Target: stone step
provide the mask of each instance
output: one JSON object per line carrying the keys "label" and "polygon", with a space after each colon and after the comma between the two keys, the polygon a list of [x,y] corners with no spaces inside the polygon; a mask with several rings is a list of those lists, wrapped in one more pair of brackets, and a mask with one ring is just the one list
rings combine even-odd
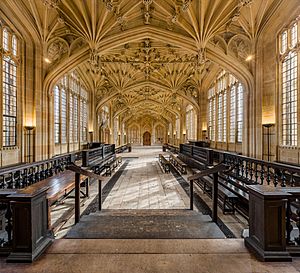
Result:
{"label": "stone step", "polygon": [[162,220],[157,218],[162,217],[164,220],[168,218],[168,219],[176,217],[178,218],[189,217],[188,221],[192,217],[196,217],[198,222],[200,219],[204,222],[211,222],[211,217],[207,215],[203,215],[203,214],[196,211],[188,210],[171,209],[167,210],[154,209],[154,210],[147,209],[143,210],[104,210],[86,215],[82,216],[80,220],[81,222],[96,221],[101,221],[100,217],[117,217],[119,218],[124,217],[124,219],[129,217],[131,218],[135,217],[144,218],[146,222],[148,218],[150,222],[154,216],[158,221]]}
{"label": "stone step", "polygon": [[110,217],[115,220],[118,219],[124,219],[125,222],[127,218],[128,219],[132,219],[133,221],[138,218],[143,219],[146,221],[148,220],[153,222],[154,220],[152,219],[157,219],[155,220],[160,221],[162,220],[167,221],[167,219],[172,220],[174,220],[174,217],[183,221],[185,219],[188,221],[193,221],[194,217],[196,221],[211,222],[212,220],[210,216],[201,214],[195,215],[191,218],[191,215],[171,215],[167,214],[155,215],[146,215],[148,214],[142,215],[138,215],[134,214],[130,215],[107,215],[95,214],[91,214],[89,215],[85,215],[81,217],[80,222],[95,222],[102,221],[103,218]]}
{"label": "stone step", "polygon": [[116,211],[105,211],[83,216],[78,224],[73,227],[68,233],[66,238],[107,239],[174,239],[179,239],[218,238],[225,238],[225,236],[214,222],[213,223],[208,215],[204,215],[198,212],[186,210],[132,210]]}
{"label": "stone step", "polygon": [[114,216],[158,216],[163,215],[174,216],[199,215],[203,215],[197,211],[190,210],[186,209],[116,209],[108,210],[110,209],[105,209],[100,211],[98,211],[90,214],[88,215],[107,216],[107,215]]}
{"label": "stone step", "polygon": [[245,247],[243,239],[184,239],[186,240],[176,239],[169,240],[161,239],[152,240],[146,239],[133,239],[129,240],[123,239],[98,239],[94,240],[84,239],[60,239],[55,241],[47,251],[50,254],[60,253],[69,254],[75,253],[80,254],[107,254],[111,253],[118,254],[212,254],[249,253]]}

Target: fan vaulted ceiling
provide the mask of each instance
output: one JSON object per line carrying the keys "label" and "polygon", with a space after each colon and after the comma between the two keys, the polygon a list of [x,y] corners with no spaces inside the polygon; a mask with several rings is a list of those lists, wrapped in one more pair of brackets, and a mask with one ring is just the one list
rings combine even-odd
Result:
{"label": "fan vaulted ceiling", "polygon": [[186,104],[191,104],[198,108],[201,91],[206,90],[222,67],[230,70],[249,87],[252,79],[251,66],[245,61],[246,57],[254,53],[256,39],[262,27],[280,3],[280,0],[2,0],[26,25],[33,37],[41,43],[44,56],[50,62],[46,64],[45,88],[49,88],[67,71],[76,69],[94,95],[96,109],[109,102],[114,115],[122,115],[128,122],[133,117],[137,119],[148,116],[167,122],[175,118]]}

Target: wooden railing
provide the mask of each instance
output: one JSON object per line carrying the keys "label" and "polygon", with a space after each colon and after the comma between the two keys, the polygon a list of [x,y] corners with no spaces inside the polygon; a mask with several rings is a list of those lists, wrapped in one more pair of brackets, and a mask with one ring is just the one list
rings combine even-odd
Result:
{"label": "wooden railing", "polygon": [[213,163],[213,150],[208,148],[193,146],[195,145],[181,144],[180,145],[180,152],[181,154],[189,156],[200,162],[205,164],[206,165],[212,165]]}
{"label": "wooden railing", "polygon": [[98,195],[99,201],[98,199],[99,205],[99,210],[101,210],[102,206],[102,182],[105,178],[102,176],[95,174],[92,172],[85,170],[80,167],[75,165],[76,164],[69,164],[66,168],[69,170],[73,171],[75,174],[75,223],[78,223],[80,220],[80,176],[83,175],[90,178],[94,179],[98,181]]}
{"label": "wooden railing", "polygon": [[[46,179],[66,170],[67,167],[76,173],[74,181],[75,185],[75,219],[78,223],[80,216],[80,175],[84,175],[99,181],[99,198],[101,199],[102,182],[102,177],[79,167],[73,164],[77,160],[81,160],[88,166],[99,159],[105,159],[115,156],[115,145],[106,145],[99,148],[57,156],[47,160],[15,166],[7,167],[0,169],[0,210],[3,222],[5,227],[0,232],[0,254],[9,254],[8,261],[25,261],[30,262],[37,258],[52,241],[51,232],[48,221],[49,217],[47,193],[49,188],[36,183]],[[33,184],[38,185],[35,187],[27,187]],[[99,200],[99,207],[101,210],[101,200]]]}
{"label": "wooden railing", "polygon": [[[212,163],[220,162],[230,168],[226,172],[220,173],[218,179],[214,173],[214,189],[219,184],[236,194],[240,199],[242,203],[246,203],[245,209],[247,218],[249,222],[249,230],[250,234],[246,242],[247,246],[254,251],[261,260],[266,261],[285,261],[291,259],[290,254],[300,255],[300,167],[293,165],[284,164],[266,161],[222,151],[182,144],[180,152],[202,163],[207,166]],[[201,172],[189,178],[192,181],[204,175],[208,175],[215,169],[213,168]],[[213,199],[214,211],[216,208],[216,203],[217,195]],[[210,162],[212,154],[216,162]],[[195,151],[199,152],[195,157]]]}
{"label": "wooden railing", "polygon": [[193,206],[194,200],[193,202],[194,196],[194,189],[193,191],[194,185],[194,181],[200,179],[205,176],[211,175],[212,173],[213,177],[213,181],[212,194],[213,203],[212,218],[213,222],[217,223],[218,215],[217,211],[218,199],[218,176],[220,172],[223,172],[229,169],[225,164],[219,164],[215,166],[204,170],[203,170],[196,174],[192,176],[188,177],[188,179],[190,183],[190,210],[193,210]]}
{"label": "wooden railing", "polygon": [[163,151],[169,150],[170,152],[178,154],[179,152],[179,147],[168,143],[164,143],[166,144],[163,144]]}
{"label": "wooden railing", "polygon": [[2,191],[4,190],[0,191],[0,207],[2,212],[2,223],[3,221],[2,229],[1,231],[2,235],[0,238],[0,253],[3,254],[7,254],[7,255],[11,252],[12,246],[12,229],[13,231],[12,222],[12,211],[10,201],[11,200],[7,197],[15,192],[15,191],[12,190],[8,191]]}
{"label": "wooden railing", "polygon": [[83,150],[82,153],[82,166],[85,167],[89,167],[95,165],[100,161],[111,155],[115,154],[115,145],[113,144],[105,144],[98,148]]}
{"label": "wooden railing", "polygon": [[127,150],[129,151],[127,152],[131,152],[131,144],[126,144],[119,146],[115,148],[115,152],[116,154],[118,153],[122,153]]}
{"label": "wooden railing", "polygon": [[235,155],[228,153],[220,153],[220,157],[223,157],[221,161],[235,167],[231,173],[231,177],[238,179],[248,184],[252,184],[269,185],[273,184],[275,187],[279,186],[284,187],[289,186],[291,187],[300,186],[300,167],[290,165],[271,162],[260,160],[257,159],[239,155]]}
{"label": "wooden railing", "polygon": [[19,189],[23,188],[40,181],[60,172],[63,172],[65,168],[69,163],[74,162],[76,158],[74,154],[68,154],[56,157],[46,160],[25,164],[11,168],[6,168],[0,169],[0,189]]}

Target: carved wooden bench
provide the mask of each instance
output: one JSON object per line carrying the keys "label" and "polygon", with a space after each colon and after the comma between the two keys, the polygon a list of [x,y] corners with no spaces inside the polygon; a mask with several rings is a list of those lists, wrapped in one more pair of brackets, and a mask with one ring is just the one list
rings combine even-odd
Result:
{"label": "carved wooden bench", "polygon": [[104,166],[105,170],[105,176],[112,175],[112,171],[117,168],[120,163],[121,165],[122,159],[122,157],[116,157],[114,156],[108,160],[105,164]]}
{"label": "carved wooden bench", "polygon": [[170,156],[169,162],[170,160],[171,165],[181,173],[184,174],[188,173],[187,172],[187,164],[177,157],[175,157],[172,153]]}
{"label": "carved wooden bench", "polygon": [[165,173],[169,173],[170,171],[170,162],[161,154],[159,154],[159,161]]}
{"label": "carved wooden bench", "polygon": [[[218,188],[218,196],[220,201],[223,201],[218,203],[222,206],[222,208],[223,214],[230,213],[234,214],[235,212],[235,206],[238,201],[238,196],[230,190],[226,189],[223,185],[219,183]],[[203,192],[209,194],[207,195],[212,196],[213,179],[209,176],[207,176],[197,180],[196,183],[203,191]]]}
{"label": "carved wooden bench", "polygon": [[[51,222],[50,211],[50,207],[54,204],[59,200],[68,196],[75,187],[75,173],[69,170],[66,171],[45,179],[41,181],[31,185],[23,189],[22,190],[22,194],[26,193],[31,194],[39,189],[44,188],[48,188],[46,197],[47,199],[49,209],[48,210],[48,214],[49,220],[48,218],[49,228]],[[89,181],[87,177],[82,175],[80,178],[81,180],[81,185],[85,187],[85,193],[81,192],[85,197],[89,197]]]}

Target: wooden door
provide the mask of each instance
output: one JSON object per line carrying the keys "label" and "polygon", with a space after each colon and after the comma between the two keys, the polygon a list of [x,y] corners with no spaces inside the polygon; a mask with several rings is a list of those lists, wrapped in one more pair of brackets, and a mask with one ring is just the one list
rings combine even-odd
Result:
{"label": "wooden door", "polygon": [[143,136],[143,145],[146,146],[150,146],[151,144],[151,134],[149,132],[145,132]]}

